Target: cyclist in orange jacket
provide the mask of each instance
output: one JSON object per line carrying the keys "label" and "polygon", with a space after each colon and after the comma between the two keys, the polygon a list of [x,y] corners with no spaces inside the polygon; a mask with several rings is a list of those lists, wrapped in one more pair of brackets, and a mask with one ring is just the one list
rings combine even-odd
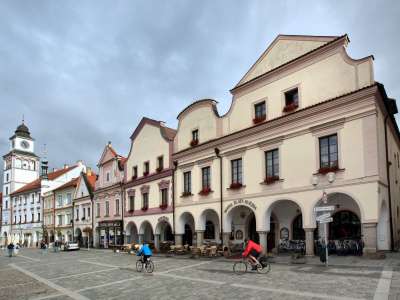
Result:
{"label": "cyclist in orange jacket", "polygon": [[251,240],[246,239],[245,241],[247,244],[243,253],[242,252],[242,257],[248,257],[252,263],[253,265],[253,269],[255,269],[258,263],[258,258],[262,252],[263,249],[262,249],[261,245],[258,244]]}

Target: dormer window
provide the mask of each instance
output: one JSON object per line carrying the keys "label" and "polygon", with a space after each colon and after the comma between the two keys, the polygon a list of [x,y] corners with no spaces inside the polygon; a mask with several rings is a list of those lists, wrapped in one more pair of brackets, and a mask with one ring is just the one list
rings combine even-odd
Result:
{"label": "dormer window", "polygon": [[253,123],[256,124],[262,122],[266,119],[266,105],[265,101],[263,101],[254,105],[254,116]]}
{"label": "dormer window", "polygon": [[164,163],[163,156],[159,156],[157,160],[157,167],[156,171],[159,172],[161,172],[162,171],[164,167]]}
{"label": "dormer window", "polygon": [[283,110],[285,112],[290,112],[296,110],[298,107],[298,88],[296,88],[289,91],[285,92],[285,106]]}
{"label": "dormer window", "polygon": [[149,172],[150,166],[148,161],[144,163],[144,167],[143,176],[145,176],[149,175]]}
{"label": "dormer window", "polygon": [[197,129],[195,130],[193,130],[192,133],[192,139],[190,144],[192,147],[198,145],[199,141],[199,130]]}

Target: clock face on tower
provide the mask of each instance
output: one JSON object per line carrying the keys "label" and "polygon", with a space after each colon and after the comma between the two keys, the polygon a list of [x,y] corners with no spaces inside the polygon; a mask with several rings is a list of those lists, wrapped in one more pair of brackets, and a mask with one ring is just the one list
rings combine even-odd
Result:
{"label": "clock face on tower", "polygon": [[23,149],[28,149],[29,147],[29,143],[26,141],[21,141],[21,143],[20,144]]}

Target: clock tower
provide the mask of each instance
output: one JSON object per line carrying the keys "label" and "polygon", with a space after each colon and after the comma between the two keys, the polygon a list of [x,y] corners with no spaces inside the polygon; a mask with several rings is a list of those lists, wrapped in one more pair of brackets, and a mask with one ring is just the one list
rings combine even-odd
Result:
{"label": "clock tower", "polygon": [[10,194],[26,184],[39,178],[40,159],[34,152],[35,141],[30,134],[29,128],[23,123],[16,128],[14,135],[10,137],[10,141],[9,152],[3,156],[4,163],[3,170],[3,205],[1,233],[2,244],[7,242],[11,229],[11,211],[12,207],[11,203]]}

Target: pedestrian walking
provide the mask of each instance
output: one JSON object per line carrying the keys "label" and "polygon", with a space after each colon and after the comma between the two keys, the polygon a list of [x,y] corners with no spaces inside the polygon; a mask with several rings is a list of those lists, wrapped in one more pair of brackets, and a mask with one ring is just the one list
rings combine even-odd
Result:
{"label": "pedestrian walking", "polygon": [[11,257],[12,257],[14,249],[14,244],[12,242],[7,246],[8,252],[8,256]]}
{"label": "pedestrian walking", "polygon": [[42,240],[40,244],[41,252],[42,255],[45,255],[47,252],[47,246],[44,240]]}

